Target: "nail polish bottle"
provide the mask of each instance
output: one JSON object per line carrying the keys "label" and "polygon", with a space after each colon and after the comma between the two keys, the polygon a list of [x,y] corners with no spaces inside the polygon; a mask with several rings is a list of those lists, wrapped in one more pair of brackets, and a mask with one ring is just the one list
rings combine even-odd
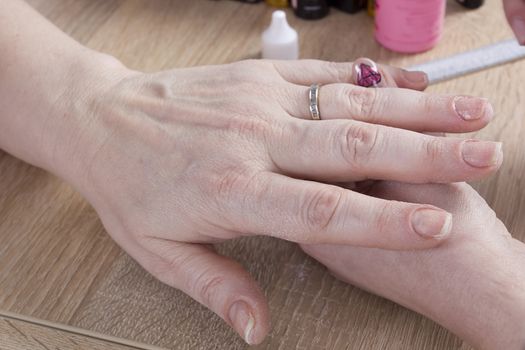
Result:
{"label": "nail polish bottle", "polygon": [[480,7],[484,4],[484,0],[456,0],[458,3],[467,8],[471,9],[475,9]]}
{"label": "nail polish bottle", "polygon": [[288,7],[288,0],[265,0],[266,4],[271,5],[269,6],[283,8]]}
{"label": "nail polish bottle", "polygon": [[352,13],[356,13],[366,8],[367,0],[332,0],[329,4],[345,12]]}
{"label": "nail polish bottle", "polygon": [[375,0],[376,4],[375,11],[375,37],[378,42],[385,47],[393,51],[404,53],[416,53],[425,51],[434,47],[439,41],[442,34],[446,3],[446,0]]}
{"label": "nail polish bottle", "polygon": [[367,10],[368,14],[370,17],[374,17],[375,15],[375,0],[368,0],[367,5]]}
{"label": "nail polish bottle", "polygon": [[290,27],[287,21],[285,12],[281,10],[273,11],[271,25],[262,33],[262,58],[267,59],[272,59],[293,60],[298,59],[299,53],[298,34],[294,29]]}
{"label": "nail polish bottle", "polygon": [[290,0],[295,14],[299,17],[305,19],[319,19],[325,17],[329,13],[329,9],[328,0]]}

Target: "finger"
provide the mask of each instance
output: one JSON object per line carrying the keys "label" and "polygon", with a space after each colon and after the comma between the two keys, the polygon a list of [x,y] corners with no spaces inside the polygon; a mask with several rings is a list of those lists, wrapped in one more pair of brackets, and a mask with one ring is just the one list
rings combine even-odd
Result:
{"label": "finger", "polygon": [[[282,61],[273,61],[274,67],[283,78],[289,82],[300,85],[308,86],[314,83],[322,84],[341,83],[349,83],[354,84],[353,77],[353,62],[330,62],[318,60],[308,60],[286,61]],[[378,65],[379,70],[384,77],[387,86],[397,86],[405,88],[420,90],[425,89],[428,84],[428,80],[427,75],[423,72],[410,72],[399,68],[382,65]]]}
{"label": "finger", "polygon": [[506,16],[511,26],[518,41],[521,45],[525,45],[525,0],[503,0],[504,8]]}
{"label": "finger", "polygon": [[400,68],[388,66],[381,66],[387,72],[387,76],[390,76],[395,83],[395,85],[386,85],[392,87],[396,87],[415,90],[421,91],[425,90],[428,86],[429,82],[428,77],[426,73],[421,71],[410,71]]}
{"label": "finger", "polygon": [[353,121],[321,121],[313,122],[299,121],[299,123],[289,123],[280,140],[271,144],[269,149],[270,155],[277,168],[283,173],[298,177],[326,181],[357,181],[366,179],[389,180],[418,183],[437,182],[453,182],[480,179],[492,173],[499,168],[503,160],[502,143],[431,136],[405,130]]}
{"label": "finger", "polygon": [[259,344],[269,332],[269,313],[266,299],[255,281],[242,266],[228,257],[220,256],[211,248],[203,245],[184,243],[154,238],[150,238],[146,245],[152,253],[146,258],[142,258],[140,262],[150,273],[163,282],[182,291],[217,314],[236,330],[241,337],[249,344]]}
{"label": "finger", "polygon": [[[485,203],[484,207],[488,206],[482,198],[472,187],[465,183],[441,184],[412,184],[397,182],[386,181],[376,182],[374,187],[370,190],[370,195],[388,200],[398,200],[407,201],[415,203],[430,203],[453,213],[463,219],[461,221],[468,221],[469,225],[473,223],[472,218],[467,219],[463,212],[467,212],[471,209],[479,209],[479,205]],[[469,213],[470,217],[476,213]]]}
{"label": "finger", "polygon": [[375,247],[389,249],[424,249],[435,246],[449,235],[452,218],[450,214],[436,207],[378,199],[347,190],[336,186],[295,179],[271,172],[254,181],[248,190],[238,191],[236,202],[243,202],[242,206],[235,206],[235,210],[228,210],[229,221],[236,223],[234,229],[252,234],[273,236],[300,243],[327,243]]}
{"label": "finger", "polygon": [[[373,89],[356,86],[349,84],[330,84],[321,87],[319,91],[319,107],[321,118],[325,120],[336,119],[351,119],[370,123],[386,125],[415,131],[466,132],[478,130],[487,125],[493,118],[494,113],[491,104],[484,98],[459,95],[443,95],[429,94],[408,89],[390,88]],[[311,119],[308,98],[309,88],[295,86],[288,89],[291,98],[281,101],[282,106],[290,115],[305,119]]]}
{"label": "finger", "polygon": [[466,183],[440,184],[429,184],[421,185],[396,182],[379,182],[370,190],[370,195],[385,199],[393,199],[418,203],[430,203],[448,211],[454,214],[454,232],[476,232],[476,226],[479,230],[483,230],[482,225],[490,224],[494,224],[502,229],[493,232],[507,238],[511,237],[509,232],[497,217],[494,211],[490,208],[485,200],[476,190]]}

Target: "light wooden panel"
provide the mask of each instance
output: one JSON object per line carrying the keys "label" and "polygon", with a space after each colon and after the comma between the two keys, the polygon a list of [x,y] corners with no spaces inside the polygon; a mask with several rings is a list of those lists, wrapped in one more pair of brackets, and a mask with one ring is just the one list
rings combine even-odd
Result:
{"label": "light wooden panel", "polygon": [[0,312],[0,345],[2,350],[48,350],[52,349],[63,350],[105,350],[109,349],[118,350],[163,350],[160,348],[134,342],[123,339],[114,338],[80,329],[54,324],[16,315],[8,314]]}
{"label": "light wooden panel", "polygon": [[[94,212],[70,187],[54,177],[0,152],[0,309],[61,323],[108,335],[172,349],[245,349],[244,343],[213,314],[181,293],[163,285],[147,274],[108,238]],[[293,244],[268,238],[248,238],[220,245],[220,251],[241,261],[261,284],[270,300],[274,330],[260,349],[469,349],[462,341],[434,323],[394,304],[337,281],[320,265],[307,257]],[[223,63],[259,56],[259,36],[269,21],[271,10],[263,5],[245,5],[235,1],[139,0],[33,0],[29,2],[61,28],[88,46],[115,55],[132,68],[149,71],[205,64]],[[504,21],[500,1],[491,0],[479,11],[466,12],[452,2],[449,6],[444,37],[436,49],[420,55],[406,56],[392,53],[378,46],[372,39],[372,20],[364,14],[350,16],[334,10],[330,16],[320,21],[308,22],[290,16],[290,22],[300,32],[302,57],[342,61],[366,55],[383,62],[405,66],[491,43],[511,36]],[[476,185],[517,237],[525,239],[525,185],[521,178],[525,171],[525,148],[521,142],[525,127],[525,105],[521,77],[525,76],[525,64],[520,62],[434,86],[431,91],[488,96],[493,101],[498,117],[480,136],[504,141],[506,158],[503,169],[494,178]],[[18,338],[0,320],[0,335],[15,345]],[[43,330],[28,329],[27,334],[37,334]]]}

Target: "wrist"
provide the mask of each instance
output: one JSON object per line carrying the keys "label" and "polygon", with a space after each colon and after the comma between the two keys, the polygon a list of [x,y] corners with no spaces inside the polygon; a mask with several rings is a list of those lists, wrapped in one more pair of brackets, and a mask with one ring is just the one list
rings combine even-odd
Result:
{"label": "wrist", "polygon": [[85,155],[80,151],[90,143],[83,144],[88,138],[97,136],[89,130],[95,114],[97,95],[101,95],[127,71],[117,60],[89,49],[76,42],[55,27],[23,1],[7,1],[0,4],[0,76],[0,149],[34,165],[41,167],[69,180],[75,177],[74,162]]}
{"label": "wrist", "polygon": [[[486,333],[479,332],[477,338],[480,349],[516,349],[521,350],[525,349],[525,250],[523,242],[510,238],[507,241],[509,249],[508,255],[499,259],[500,273],[500,278],[492,281],[492,291],[489,295],[493,298],[487,301],[490,310],[485,317],[484,323],[488,325]],[[494,265],[498,264],[494,261]]]}
{"label": "wrist", "polygon": [[90,50],[73,63],[67,70],[62,92],[48,114],[41,147],[40,162],[35,164],[59,176],[76,186],[80,188],[89,165],[89,161],[102,146],[109,134],[100,124],[101,114],[105,109],[104,102],[110,100],[111,96],[119,82],[127,76],[133,73],[113,57]]}
{"label": "wrist", "polygon": [[[521,256],[508,251],[508,256],[495,259],[486,259],[482,268],[478,265],[471,272],[470,276],[465,276],[461,284],[471,285],[467,288],[457,288],[457,292],[439,299],[446,300],[446,304],[428,304],[421,312],[447,328],[469,343],[480,349],[517,349],[522,350],[525,346],[525,286],[523,282],[525,278],[523,251]],[[464,282],[469,280],[476,280],[474,283]],[[461,265],[458,269],[462,269]]]}
{"label": "wrist", "polygon": [[498,286],[493,299],[486,302],[488,311],[485,315],[477,315],[483,318],[477,322],[481,325],[480,329],[471,329],[472,335],[472,344],[481,349],[498,349],[521,350],[525,348],[525,296],[523,292],[512,291],[513,287],[517,283],[513,282]]}

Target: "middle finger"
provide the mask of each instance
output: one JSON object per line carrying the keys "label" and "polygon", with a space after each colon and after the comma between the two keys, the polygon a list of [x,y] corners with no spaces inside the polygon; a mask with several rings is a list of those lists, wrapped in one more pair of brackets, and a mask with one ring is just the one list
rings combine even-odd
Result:
{"label": "middle finger", "polygon": [[295,177],[326,181],[358,181],[366,179],[391,180],[416,183],[437,182],[452,182],[472,180],[484,177],[498,169],[503,161],[501,143],[432,136],[401,129],[353,121],[301,121],[292,119],[289,123],[284,124],[286,128],[279,139],[269,146],[270,155],[277,168],[284,173]]}

